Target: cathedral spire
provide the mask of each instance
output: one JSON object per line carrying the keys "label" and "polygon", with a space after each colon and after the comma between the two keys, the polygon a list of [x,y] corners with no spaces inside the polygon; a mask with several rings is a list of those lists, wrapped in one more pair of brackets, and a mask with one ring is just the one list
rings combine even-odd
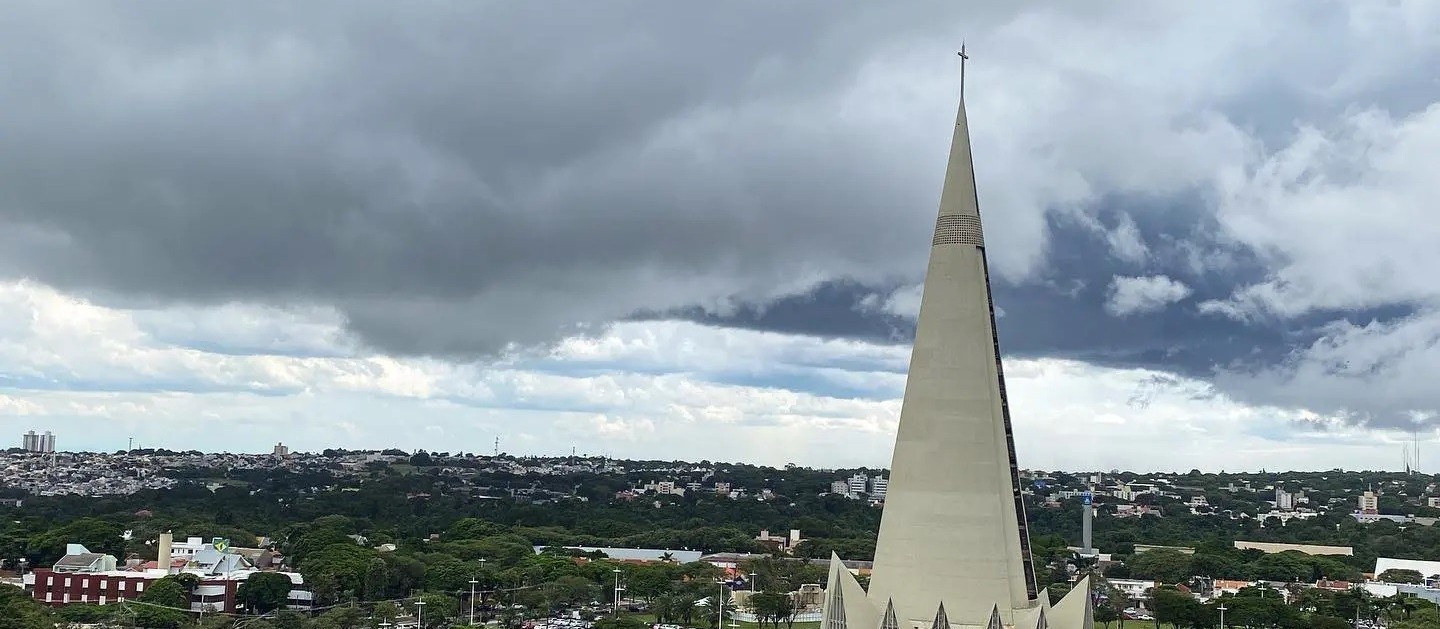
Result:
{"label": "cathedral spire", "polygon": [[1088,592],[1071,591],[1053,610],[1036,588],[991,293],[965,106],[961,97],[933,235],[885,501],[868,592],[860,590],[854,578],[833,561],[823,629],[859,629],[863,627],[947,629],[951,626],[1024,629],[1092,629],[1094,623],[1086,613]]}
{"label": "cathedral spire", "polygon": [[952,618],[963,624],[985,625],[997,601],[1007,625],[1011,610],[1028,607],[1037,595],[1026,532],[990,292],[985,244],[976,190],[966,109],[960,102],[940,202],[892,464],[892,472],[878,540],[871,589],[872,601],[893,597],[898,612],[913,614],[931,611],[943,599]]}

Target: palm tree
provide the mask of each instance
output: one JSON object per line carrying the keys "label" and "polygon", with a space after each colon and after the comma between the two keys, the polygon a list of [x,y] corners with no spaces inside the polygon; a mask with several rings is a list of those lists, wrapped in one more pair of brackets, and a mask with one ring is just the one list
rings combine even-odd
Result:
{"label": "palm tree", "polygon": [[669,552],[665,552],[660,556],[660,561],[666,563],[674,563],[675,559],[673,553]]}
{"label": "palm tree", "polygon": [[705,599],[706,605],[709,610],[713,610],[713,613],[707,614],[707,621],[711,622],[714,629],[720,629],[725,619],[730,617],[734,612],[735,604],[728,587],[721,585],[720,593]]}

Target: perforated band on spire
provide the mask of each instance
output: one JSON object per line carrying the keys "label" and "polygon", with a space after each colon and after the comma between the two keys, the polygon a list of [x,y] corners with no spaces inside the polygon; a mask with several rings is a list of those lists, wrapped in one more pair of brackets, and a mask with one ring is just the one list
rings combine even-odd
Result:
{"label": "perforated band on spire", "polygon": [[961,214],[957,215],[947,214],[938,217],[932,245],[936,246],[944,244],[964,244],[983,248],[983,233],[979,217],[972,215]]}

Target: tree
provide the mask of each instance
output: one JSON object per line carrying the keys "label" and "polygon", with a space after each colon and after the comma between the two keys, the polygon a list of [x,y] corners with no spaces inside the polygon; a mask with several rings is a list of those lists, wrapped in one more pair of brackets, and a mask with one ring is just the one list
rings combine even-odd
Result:
{"label": "tree", "polygon": [[387,563],[382,559],[377,557],[371,561],[364,578],[361,596],[361,600],[372,601],[384,599],[390,582],[390,575]]}
{"label": "tree", "polygon": [[1163,583],[1172,584],[1181,582],[1191,577],[1191,557],[1179,551],[1170,549],[1153,549],[1137,555],[1129,562],[1133,574],[1139,577],[1157,580]]}
{"label": "tree", "polygon": [[567,575],[547,584],[544,589],[547,598],[554,604],[565,606],[571,606],[583,604],[594,600],[595,587],[593,583],[579,576]]}
{"label": "tree", "polygon": [[1094,612],[1094,620],[1102,624],[1108,628],[1111,623],[1120,617],[1119,613],[1110,601],[1109,601],[1095,607]]}
{"label": "tree", "polygon": [[715,629],[719,629],[727,618],[733,613],[735,605],[729,588],[721,588],[719,593],[706,598],[703,603],[706,613],[701,617]]}
{"label": "tree", "polygon": [[425,563],[424,585],[426,589],[436,591],[453,592],[468,589],[468,582],[474,576],[477,566],[449,555],[437,553],[427,553],[416,557]]}
{"label": "tree", "polygon": [[260,572],[252,575],[242,582],[236,592],[236,598],[252,613],[264,614],[284,606],[293,587],[290,578],[284,574],[273,572]]}
{"label": "tree", "polygon": [[347,538],[343,543],[332,544],[309,555],[301,561],[299,568],[307,581],[317,580],[322,577],[328,576],[334,579],[338,586],[339,593],[360,591],[371,561],[376,555],[373,550],[356,545]]}
{"label": "tree", "polygon": [[400,609],[393,601],[383,601],[375,605],[372,611],[372,615],[376,621],[393,622],[400,614]]}
{"label": "tree", "polygon": [[672,575],[674,568],[667,564],[633,566],[627,575],[628,587],[632,596],[640,596],[650,603],[656,597],[668,591],[670,584],[673,580]]}
{"label": "tree", "polygon": [[1168,623],[1177,627],[1191,627],[1198,629],[1212,627],[1214,623],[1213,612],[1190,595],[1175,588],[1161,586],[1153,592],[1153,601],[1157,628],[1160,623]]}
{"label": "tree", "polygon": [[67,544],[74,543],[82,544],[91,552],[114,555],[120,557],[124,557],[124,543],[120,536],[124,528],[118,524],[96,518],[81,518],[30,538],[26,554],[32,565],[48,565],[64,556]]}
{"label": "tree", "polygon": [[367,626],[366,617],[358,608],[346,606],[329,610],[313,620],[309,625],[311,629],[359,629]]}
{"label": "tree", "polygon": [[1312,615],[1310,619],[1310,629],[1352,629],[1351,623],[1345,620],[1336,617],[1317,615]]}
{"label": "tree", "polygon": [[793,629],[795,619],[796,611],[795,601],[788,594],[781,594],[775,609],[777,619],[786,623],[788,629]]}
{"label": "tree", "polygon": [[423,618],[424,626],[420,629],[435,629],[448,626],[457,608],[458,600],[453,597],[438,594],[428,593],[420,597],[424,602]]}
{"label": "tree", "polygon": [[1045,588],[1048,593],[1049,599],[1052,605],[1057,604],[1071,591],[1072,587],[1069,583],[1053,583]]}
{"label": "tree", "polygon": [[784,621],[792,625],[795,609],[793,600],[786,593],[771,591],[760,591],[749,596],[747,604],[750,610],[757,618],[758,623],[762,628],[767,621],[778,629],[780,621]]}
{"label": "tree", "polygon": [[55,626],[55,620],[50,611],[34,600],[23,589],[5,586],[0,588],[0,629],[48,629]]}
{"label": "tree", "polygon": [[175,629],[185,622],[190,604],[190,591],[176,576],[166,576],[148,585],[145,590],[137,600],[144,605],[136,605],[136,622],[141,626],[157,629]]}
{"label": "tree", "polygon": [[1381,573],[1377,578],[1380,581],[1388,583],[1407,584],[1419,584],[1423,582],[1424,576],[1418,571],[1410,569],[1390,569]]}

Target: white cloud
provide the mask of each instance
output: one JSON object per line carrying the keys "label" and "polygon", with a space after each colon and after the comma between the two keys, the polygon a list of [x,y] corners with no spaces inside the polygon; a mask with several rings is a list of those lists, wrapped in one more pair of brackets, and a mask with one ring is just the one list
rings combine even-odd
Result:
{"label": "white cloud", "polygon": [[42,406],[31,401],[6,395],[0,394],[0,416],[19,416],[43,414],[45,410]]}
{"label": "white cloud", "polygon": [[1188,297],[1192,291],[1187,285],[1163,275],[1143,277],[1130,277],[1118,276],[1112,279],[1105,308],[1114,316],[1126,316],[1154,312]]}
{"label": "white cloud", "polygon": [[1433,156],[1440,153],[1440,104],[1399,119],[1377,109],[1354,112],[1333,129],[1303,128],[1291,143],[1248,172],[1232,172],[1222,183],[1223,196],[1217,217],[1229,238],[1262,255],[1272,270],[1268,279],[1238,289],[1227,302],[1211,308],[1238,317],[1271,316],[1294,317],[1318,310],[1366,308],[1401,303],[1440,304],[1440,284],[1435,283],[1431,270],[1440,266],[1440,222],[1434,221],[1433,200],[1440,196],[1440,178],[1434,177]]}
{"label": "white cloud", "polygon": [[1440,311],[1426,310],[1396,321],[1355,324],[1341,321],[1326,326],[1321,337],[1307,346],[1298,348],[1283,365],[1252,370],[1243,369],[1223,370],[1217,375],[1217,384],[1243,398],[1346,416],[1352,419],[1380,425],[1399,426],[1433,417],[1435,405],[1433,374],[1440,373]]}
{"label": "white cloud", "polygon": [[1119,259],[1134,264],[1143,264],[1149,256],[1149,248],[1144,242],[1134,221],[1128,214],[1123,214],[1120,223],[1112,230],[1106,233],[1107,241],[1113,254]]}
{"label": "white cloud", "polygon": [[[139,331],[135,316],[161,327],[174,318],[99,307],[33,283],[0,285],[0,375],[13,385],[0,390],[0,416],[30,417],[35,429],[55,430],[63,448],[115,449],[133,435],[141,446],[262,451],[278,440],[302,449],[393,446],[448,451],[488,451],[497,435],[508,452],[547,454],[578,451],[629,456],[837,465],[886,465],[898,419],[908,348],[666,322],[626,322],[594,337],[572,338],[544,356],[516,356],[494,364],[460,365],[383,356],[307,357],[219,354],[159,341],[192,329]],[[1382,467],[1394,454],[1364,430],[1348,426],[1340,415],[1252,405],[1226,397],[1205,383],[1145,370],[1099,368],[1072,361],[1010,358],[1006,368],[1022,465],[1044,468],[1231,469],[1306,467],[1317,457],[1352,466]],[[297,321],[292,314],[256,309],[257,328],[279,330],[281,337],[323,325],[324,316]],[[1389,352],[1401,352],[1422,328],[1336,330],[1336,344],[1394,333]],[[1417,374],[1434,372],[1427,362],[1411,362],[1398,367]],[[1317,365],[1335,348],[1314,348]],[[17,352],[16,348],[50,347],[50,352]]]}
{"label": "white cloud", "polygon": [[898,287],[887,295],[875,294],[868,295],[860,301],[858,305],[859,309],[866,312],[876,312],[913,319],[917,317],[919,312],[923,293],[923,286],[919,284]]}

